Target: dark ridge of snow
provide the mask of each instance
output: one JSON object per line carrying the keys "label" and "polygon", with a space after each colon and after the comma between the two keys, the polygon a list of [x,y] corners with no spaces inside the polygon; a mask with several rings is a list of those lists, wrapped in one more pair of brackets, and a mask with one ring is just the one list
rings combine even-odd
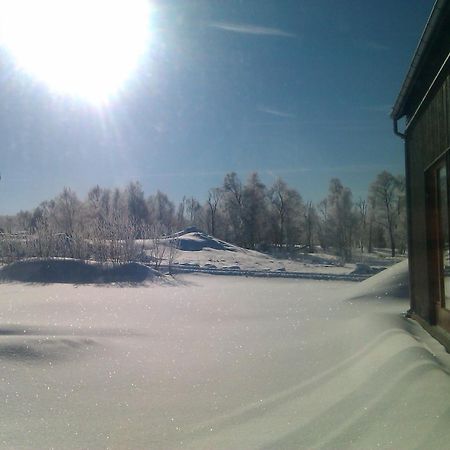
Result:
{"label": "dark ridge of snow", "polygon": [[136,263],[129,263],[117,265],[86,262],[85,261],[70,259],[32,259],[15,262],[0,269],[0,280],[7,281],[15,281],[39,283],[100,283],[123,282],[139,283],[157,276],[162,275],[157,271],[144,265]]}
{"label": "dark ridge of snow", "polygon": [[174,234],[168,237],[167,240],[171,241],[176,239],[177,243],[177,248],[182,251],[200,251],[206,248],[221,250],[236,251],[240,249],[239,247],[211,236],[200,230],[194,227],[189,227],[189,228]]}
{"label": "dark ridge of snow", "polygon": [[261,269],[257,270],[242,269],[238,266],[224,266],[220,268],[201,267],[197,264],[191,263],[183,263],[170,266],[161,264],[160,269],[174,274],[180,273],[200,273],[214,275],[225,275],[264,278],[291,278],[317,280],[340,281],[346,281],[359,282],[365,280],[371,276],[370,274],[359,274],[355,273],[345,274],[326,273],[316,272],[300,272],[286,271],[285,267],[274,271]]}
{"label": "dark ridge of snow", "polygon": [[46,337],[44,346],[41,339],[36,337],[31,337],[27,338],[22,335],[2,341],[0,345],[0,359],[4,362],[6,360],[29,364],[38,363],[48,364],[68,360],[87,352],[91,350],[98,343],[90,338],[81,338],[74,336],[58,336]]}
{"label": "dark ridge of snow", "polygon": [[356,263],[356,268],[350,273],[355,274],[364,274],[373,275],[382,271],[386,269],[386,267],[373,267],[368,264],[364,263]]}

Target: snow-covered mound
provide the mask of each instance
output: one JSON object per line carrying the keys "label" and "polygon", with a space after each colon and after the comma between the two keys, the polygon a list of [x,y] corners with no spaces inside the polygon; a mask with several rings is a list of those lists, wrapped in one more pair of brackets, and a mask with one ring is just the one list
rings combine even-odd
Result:
{"label": "snow-covered mound", "polygon": [[299,253],[294,256],[285,251],[280,251],[275,254],[269,254],[240,247],[212,236],[194,227],[191,227],[166,237],[164,242],[169,243],[176,241],[178,250],[176,254],[174,264],[187,267],[199,267],[203,269],[227,269],[239,267],[241,271],[276,272],[286,271],[291,272],[302,272],[338,274],[348,274],[355,269],[355,264],[341,264],[338,257],[322,253],[309,254],[305,253]]}
{"label": "snow-covered mound", "polygon": [[15,262],[0,269],[0,280],[7,281],[16,281],[42,283],[96,283],[119,282],[142,282],[155,276],[160,276],[159,272],[144,265],[136,263],[129,263],[118,265],[94,263],[88,263],[84,261],[71,259],[32,259]]}
{"label": "snow-covered mound", "polygon": [[408,260],[404,260],[377,274],[355,286],[351,293],[350,298],[381,298],[385,297],[405,299],[409,297],[409,283]]}
{"label": "snow-covered mound", "polygon": [[178,249],[184,251],[200,251],[206,248],[214,249],[217,250],[234,251],[238,250],[238,247],[209,235],[200,230],[193,227],[191,227],[173,235],[169,239],[176,239]]}

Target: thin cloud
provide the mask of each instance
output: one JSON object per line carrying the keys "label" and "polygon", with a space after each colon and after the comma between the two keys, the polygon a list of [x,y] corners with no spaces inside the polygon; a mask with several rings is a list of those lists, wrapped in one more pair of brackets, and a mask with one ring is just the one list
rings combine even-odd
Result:
{"label": "thin cloud", "polygon": [[[257,172],[268,175],[273,178],[277,178],[280,176],[285,176],[306,173],[311,173],[316,174],[320,173],[343,174],[351,174],[370,173],[374,171],[386,170],[386,164],[352,164],[337,166],[322,166],[318,164],[316,167],[306,166],[302,166],[261,170],[257,170]],[[389,170],[396,170],[400,172],[404,169],[401,164],[395,165],[391,164]]]}
{"label": "thin cloud", "polygon": [[167,178],[176,177],[176,178],[183,177],[199,177],[220,176],[224,176],[229,172],[226,170],[215,170],[207,171],[209,170],[199,171],[194,170],[192,171],[188,171],[166,172],[158,172],[148,173],[147,175],[151,177],[164,177],[162,178],[169,177]]}
{"label": "thin cloud", "polygon": [[392,105],[390,104],[377,104],[373,105],[370,105],[362,107],[361,109],[372,112],[375,112],[384,113],[388,115],[391,111],[392,109]]}
{"label": "thin cloud", "polygon": [[213,22],[209,24],[210,27],[218,29],[225,31],[243,34],[255,35],[260,36],[273,36],[293,38],[298,37],[294,34],[277,28],[257,26],[255,25],[238,23],[222,22]]}
{"label": "thin cloud", "polygon": [[174,177],[179,178],[205,177],[218,176],[222,177],[231,172],[236,172],[239,176],[244,177],[251,173],[256,172],[259,174],[277,178],[282,175],[297,174],[309,172],[316,170],[309,167],[301,166],[303,167],[276,168],[272,169],[258,167],[238,169],[239,168],[229,168],[221,170],[180,171],[174,172],[159,172],[147,173],[147,175],[151,177],[172,178]]}
{"label": "thin cloud", "polygon": [[285,118],[293,118],[297,117],[293,114],[283,111],[263,106],[259,106],[261,107],[258,107],[258,111],[275,116]]}
{"label": "thin cloud", "polygon": [[390,50],[389,49],[389,47],[387,46],[374,41],[366,41],[365,44],[366,48],[373,50],[382,51]]}
{"label": "thin cloud", "polygon": [[301,166],[303,167],[298,167],[282,168],[267,170],[261,170],[260,172],[269,176],[275,179],[283,175],[285,176],[288,175],[294,175],[303,173],[312,172],[313,168]]}
{"label": "thin cloud", "polygon": [[[386,164],[347,164],[349,165],[337,166],[331,166],[319,167],[315,170],[323,172],[342,173],[362,173],[373,172],[374,170],[379,171],[386,169]],[[402,171],[403,167],[401,164],[395,165],[390,165],[391,170],[398,170]]]}
{"label": "thin cloud", "polygon": [[347,131],[356,131],[379,130],[385,128],[385,124],[381,123],[376,123],[372,120],[308,120],[304,121],[299,121],[296,123],[300,126],[317,126],[324,130]]}
{"label": "thin cloud", "polygon": [[389,47],[385,45],[375,41],[369,40],[359,40],[355,42],[356,46],[362,49],[372,51],[385,51],[389,50]]}

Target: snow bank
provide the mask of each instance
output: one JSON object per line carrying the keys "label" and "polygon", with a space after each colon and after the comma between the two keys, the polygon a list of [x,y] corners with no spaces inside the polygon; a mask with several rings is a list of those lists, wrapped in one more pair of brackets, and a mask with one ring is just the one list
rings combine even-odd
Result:
{"label": "snow bank", "polygon": [[16,281],[42,283],[99,283],[122,282],[142,282],[146,280],[160,275],[159,272],[144,265],[136,263],[129,263],[117,265],[93,263],[79,260],[67,259],[32,259],[15,262],[0,269],[0,280],[7,281]]}
{"label": "snow bank", "polygon": [[[310,278],[326,278],[331,274],[333,279],[335,275],[349,276],[355,275],[354,279],[358,280],[372,275],[399,261],[402,258],[384,258],[373,254],[367,255],[360,255],[361,262],[343,264],[340,258],[334,255],[318,252],[314,253],[290,252],[285,249],[274,249],[274,253],[268,254],[253,250],[243,248],[221,240],[209,235],[194,227],[190,227],[165,238],[166,243],[172,243],[175,239],[180,251],[176,252],[175,264],[180,266],[180,270],[185,271],[186,267],[199,268],[205,273],[225,274],[230,266],[239,266],[242,275],[251,276],[259,276],[263,273],[275,273],[285,271],[288,276],[297,276],[304,279],[307,273],[313,274]],[[216,273],[211,269],[217,269]]]}
{"label": "snow bank", "polygon": [[167,237],[164,242],[171,243],[176,240],[179,250],[176,254],[175,264],[182,266],[199,267],[203,269],[211,269],[215,268],[226,271],[228,266],[239,266],[241,271],[249,274],[255,272],[278,272],[282,271],[291,272],[314,272],[326,274],[348,274],[355,268],[355,264],[347,264],[343,266],[335,256],[323,254],[298,254],[293,258],[288,258],[287,251],[278,251],[276,255],[270,255],[254,250],[249,250],[221,240],[209,235],[194,227],[191,227]]}
{"label": "snow bank", "polygon": [[360,283],[349,292],[348,298],[354,299],[357,298],[375,298],[379,299],[385,297],[401,299],[405,299],[409,298],[409,283],[408,260],[404,260],[377,274]]}
{"label": "snow bank", "polygon": [[211,236],[195,228],[192,227],[175,234],[166,239],[170,241],[176,238],[178,249],[182,251],[200,251],[206,248],[218,250],[232,251],[233,252],[238,250],[239,248],[234,245]]}

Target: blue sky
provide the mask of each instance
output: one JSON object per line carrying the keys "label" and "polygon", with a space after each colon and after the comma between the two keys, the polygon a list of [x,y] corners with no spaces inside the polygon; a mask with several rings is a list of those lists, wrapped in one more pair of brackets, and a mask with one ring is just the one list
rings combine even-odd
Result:
{"label": "blue sky", "polygon": [[243,180],[253,171],[257,170],[267,185],[280,175],[307,200],[317,201],[326,196],[329,178],[337,177],[352,189],[355,198],[366,195],[368,185],[382,169],[398,173],[403,172],[403,143],[393,135],[389,114],[433,4],[432,0],[381,0],[374,2],[355,0],[191,0],[155,1],[151,20],[152,40],[140,65],[120,94],[106,106],[98,108],[80,100],[58,96],[29,76],[16,70],[9,55],[0,48],[0,172],[0,215],[34,207],[43,200],[53,198],[67,185],[83,197],[95,183],[105,187],[123,187],[131,180],[140,181],[147,195],[160,189],[177,202],[185,195],[204,199],[209,188],[220,185],[226,172],[236,171]]}

